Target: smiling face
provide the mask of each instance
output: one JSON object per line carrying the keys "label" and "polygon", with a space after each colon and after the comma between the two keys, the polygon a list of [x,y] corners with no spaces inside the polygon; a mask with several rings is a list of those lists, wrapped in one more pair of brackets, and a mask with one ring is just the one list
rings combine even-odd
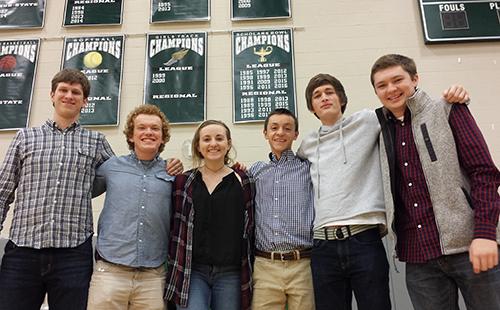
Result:
{"label": "smiling face", "polygon": [[406,109],[406,101],[415,93],[415,89],[418,84],[419,77],[416,73],[412,78],[409,73],[400,66],[394,66],[380,70],[373,74],[373,83],[375,92],[381,102],[384,106],[386,108],[393,113],[395,117],[399,117],[403,116]]}
{"label": "smiling face", "polygon": [[282,153],[286,151],[291,149],[293,143],[297,138],[299,133],[295,130],[296,126],[294,118],[288,115],[282,114],[277,114],[269,117],[268,123],[266,128],[264,131],[264,135],[266,139],[269,143],[272,152],[278,159],[281,158]]}
{"label": "smiling face", "polygon": [[341,102],[339,97],[336,92],[335,88],[330,84],[325,84],[314,89],[312,93],[311,102],[312,106],[312,110],[320,120],[323,125],[333,125],[342,115],[341,106]]}
{"label": "smiling face", "polygon": [[87,100],[84,96],[82,85],[78,83],[73,83],[59,82],[55,90],[50,93],[51,100],[55,109],[54,114],[55,114],[54,119],[62,119],[69,123],[73,122],[77,120],[80,114],[80,110],[87,104]]}
{"label": "smiling face", "polygon": [[199,138],[197,147],[197,150],[206,163],[208,161],[220,163],[225,163],[226,157],[231,147],[231,140],[228,138],[226,129],[222,126],[217,124],[211,124],[201,128],[199,134]]}
{"label": "smiling face", "polygon": [[128,140],[134,144],[134,150],[137,157],[141,160],[150,160],[154,158],[158,152],[161,144],[165,143],[162,130],[162,121],[160,117],[156,115],[146,114],[140,114],[135,117],[132,137]]}

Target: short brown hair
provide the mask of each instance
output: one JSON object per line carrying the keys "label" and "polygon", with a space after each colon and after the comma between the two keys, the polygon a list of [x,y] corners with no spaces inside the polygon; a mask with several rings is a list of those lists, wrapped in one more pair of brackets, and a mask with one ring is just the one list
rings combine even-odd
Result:
{"label": "short brown hair", "polygon": [[82,88],[83,92],[84,99],[87,99],[90,93],[90,84],[86,76],[80,70],[70,68],[66,68],[58,72],[53,78],[51,82],[51,91],[53,94],[56,90],[59,83],[80,84]]}
{"label": "short brown hair", "polygon": [[294,127],[296,132],[298,132],[299,126],[298,120],[296,116],[290,110],[283,108],[278,108],[274,110],[266,117],[264,124],[264,130],[267,131],[267,127],[269,123],[269,119],[274,115],[285,115],[291,117],[294,121]]}
{"label": "short brown hair", "polygon": [[341,106],[341,112],[344,113],[348,100],[343,86],[341,82],[337,79],[330,75],[321,73],[311,78],[306,88],[305,94],[307,105],[308,110],[313,112],[312,99],[312,95],[315,89],[321,86],[329,84],[334,88],[336,93],[339,98]]}
{"label": "short brown hair", "polygon": [[417,69],[414,60],[406,56],[397,54],[387,54],[377,59],[373,65],[371,69],[371,73],[370,78],[372,86],[374,86],[374,75],[379,71],[392,67],[397,66],[401,66],[403,70],[407,72],[410,76],[413,79],[417,73]]}
{"label": "short brown hair", "polygon": [[191,147],[192,151],[192,159],[194,167],[200,167],[203,159],[203,155],[198,151],[200,137],[200,133],[203,128],[212,125],[218,125],[224,128],[226,132],[226,137],[228,141],[230,147],[224,158],[224,164],[229,164],[233,162],[233,159],[229,157],[229,152],[233,150],[232,144],[231,133],[227,125],[221,121],[217,120],[206,120],[200,124],[196,130],[193,138]]}
{"label": "short brown hair", "polygon": [[158,153],[160,153],[164,150],[165,144],[169,141],[170,137],[170,127],[169,122],[164,113],[156,106],[149,104],[145,104],[137,107],[128,114],[125,126],[123,133],[125,134],[128,145],[130,150],[134,150],[134,143],[129,140],[133,137],[134,129],[134,122],[136,117],[141,114],[158,116],[161,120],[162,124],[162,138],[163,142],[161,143],[159,148]]}

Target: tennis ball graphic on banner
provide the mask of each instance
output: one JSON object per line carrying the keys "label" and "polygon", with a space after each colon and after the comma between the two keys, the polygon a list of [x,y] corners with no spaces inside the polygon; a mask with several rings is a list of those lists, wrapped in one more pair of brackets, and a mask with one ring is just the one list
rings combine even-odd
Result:
{"label": "tennis ball graphic on banner", "polygon": [[0,71],[5,72],[10,72],[14,70],[17,64],[16,57],[12,55],[7,55],[5,56],[0,58]]}
{"label": "tennis ball graphic on banner", "polygon": [[98,67],[102,62],[102,56],[99,52],[93,51],[86,54],[83,59],[84,66],[91,69]]}

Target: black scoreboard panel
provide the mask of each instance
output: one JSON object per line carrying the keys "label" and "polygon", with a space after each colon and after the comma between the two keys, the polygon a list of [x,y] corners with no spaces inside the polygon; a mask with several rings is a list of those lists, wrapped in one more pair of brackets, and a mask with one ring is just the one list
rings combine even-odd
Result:
{"label": "black scoreboard panel", "polygon": [[500,40],[500,1],[466,0],[468,1],[446,1],[418,0],[419,4],[423,27],[425,44],[465,41],[483,40]]}

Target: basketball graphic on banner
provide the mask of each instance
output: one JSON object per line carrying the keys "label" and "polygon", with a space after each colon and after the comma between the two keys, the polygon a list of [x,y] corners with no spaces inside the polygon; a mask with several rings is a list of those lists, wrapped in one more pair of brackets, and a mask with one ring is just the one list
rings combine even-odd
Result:
{"label": "basketball graphic on banner", "polygon": [[10,72],[14,70],[17,64],[16,57],[12,55],[7,55],[0,58],[0,71],[5,72]]}

